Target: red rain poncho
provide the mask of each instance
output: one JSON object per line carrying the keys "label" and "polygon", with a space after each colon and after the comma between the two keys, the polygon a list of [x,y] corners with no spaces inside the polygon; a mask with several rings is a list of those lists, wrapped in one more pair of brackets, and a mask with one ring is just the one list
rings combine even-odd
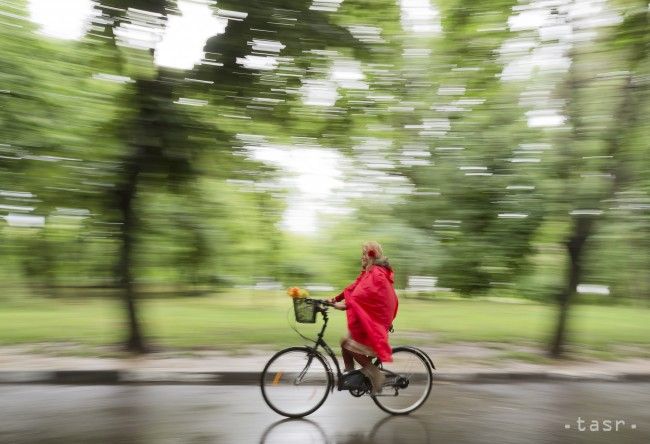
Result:
{"label": "red rain poncho", "polygon": [[393,287],[394,274],[391,268],[375,265],[366,271],[362,271],[355,281],[344,290],[336,299],[345,299],[348,328],[352,339],[371,348],[382,362],[392,362],[392,350],[388,340],[388,331],[397,313],[398,305],[398,300]]}

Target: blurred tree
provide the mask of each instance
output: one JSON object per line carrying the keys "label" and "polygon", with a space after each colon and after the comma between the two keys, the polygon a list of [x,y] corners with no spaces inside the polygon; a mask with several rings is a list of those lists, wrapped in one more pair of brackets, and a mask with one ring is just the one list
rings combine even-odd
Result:
{"label": "blurred tree", "polygon": [[[137,55],[135,66],[129,66],[129,50],[117,51],[118,71],[134,79],[127,98],[131,114],[119,115],[119,124],[115,125],[120,140],[126,142],[128,149],[120,162],[119,177],[115,191],[119,220],[121,245],[118,269],[129,321],[129,333],[126,345],[129,350],[142,352],[146,350],[136,307],[136,293],[133,276],[135,239],[139,228],[136,194],[146,180],[162,181],[178,187],[193,175],[191,159],[205,133],[212,133],[211,149],[215,158],[215,147],[221,155],[230,153],[235,140],[233,136],[241,131],[242,125],[227,118],[223,120],[212,119],[210,129],[206,129],[180,110],[174,101],[185,78],[184,74],[155,67],[152,63],[155,56],[155,36],[162,33],[168,13],[177,13],[174,2],[144,0],[140,1],[105,0],[100,4],[103,13],[99,20],[105,27],[109,45],[128,44],[130,26],[154,36],[139,45],[150,52],[149,66],[142,66],[143,54]],[[218,13],[230,19],[225,34],[209,39],[205,49],[208,56],[219,54],[218,59],[201,63],[193,73],[200,85],[211,84],[210,93],[223,107],[232,109],[239,119],[252,120],[253,125],[286,125],[291,107],[284,105],[274,107],[268,104],[283,104],[291,90],[278,95],[278,80],[263,75],[263,71],[281,62],[284,69],[305,72],[312,61],[323,57],[318,52],[334,45],[345,47],[358,43],[346,29],[332,24],[326,15],[311,8],[311,2],[294,0],[281,2],[238,2],[228,11],[228,2],[220,2]],[[293,74],[281,82],[295,90],[301,76]],[[271,32],[277,40],[260,39],[259,32]],[[227,169],[220,174],[231,177],[233,169]],[[297,125],[298,134],[304,134],[303,126]],[[282,50],[281,61],[274,58]],[[199,86],[193,85],[192,90],[202,90]],[[253,56],[249,53],[252,44]]]}
{"label": "blurred tree", "polygon": [[[213,9],[217,19],[229,21],[224,32],[206,41],[204,59],[188,70],[161,67],[157,42],[181,12],[174,1],[104,0],[85,39],[65,42],[41,38],[27,18],[24,0],[4,2],[0,49],[4,56],[0,74],[0,209],[6,222],[0,231],[5,274],[21,275],[40,290],[82,280],[102,285],[117,278],[129,320],[128,349],[145,351],[136,300],[143,281],[252,283],[262,278],[343,284],[358,272],[358,246],[362,238],[384,242],[403,286],[412,274],[438,274],[440,285],[470,295],[507,287],[536,272],[523,288],[525,296],[557,294],[559,314],[551,349],[558,356],[566,339],[568,312],[578,284],[590,279],[613,283],[614,293],[650,292],[649,255],[637,252],[649,244],[647,140],[649,127],[642,117],[648,112],[648,4],[634,0],[612,3],[610,12],[625,19],[594,36],[592,23],[575,1],[561,6],[535,1],[494,0],[483,3],[447,0],[406,11],[405,2],[357,0],[338,2],[303,0],[220,1]],[[256,152],[287,148],[338,149],[348,185],[335,205],[351,205],[355,212],[321,221],[325,228],[316,239],[281,232],[278,223],[286,193],[272,166],[253,161]],[[518,14],[539,14],[544,24],[522,24]],[[566,266],[564,282],[555,276]],[[324,263],[323,249],[334,256]]]}
{"label": "blurred tree", "polygon": [[[62,270],[69,275],[72,262],[77,274],[81,271],[77,260],[73,259],[73,252],[79,250],[76,228],[83,227],[88,217],[97,207],[95,198],[101,187],[93,165],[87,162],[86,149],[96,127],[108,117],[114,108],[104,97],[110,97],[114,90],[91,78],[91,71],[85,64],[87,54],[81,44],[73,45],[40,38],[36,33],[37,27],[29,21],[25,1],[12,1],[3,6],[7,11],[6,19],[0,31],[2,35],[0,46],[5,57],[0,74],[2,85],[0,120],[2,131],[2,154],[0,158],[0,197],[7,224],[1,231],[9,238],[3,244],[5,263],[20,262],[26,282],[38,283],[51,295],[55,295],[56,287],[61,284]],[[18,274],[10,266],[5,269],[11,274],[10,281]],[[78,112],[85,108],[89,112]]]}
{"label": "blurred tree", "polygon": [[[583,283],[585,251],[596,229],[596,222],[606,209],[609,202],[615,201],[620,193],[637,184],[641,177],[636,176],[633,163],[636,159],[633,153],[639,149],[645,150],[645,146],[637,146],[635,139],[641,126],[647,125],[640,116],[647,105],[648,95],[647,68],[650,40],[649,6],[647,2],[635,5],[626,11],[626,17],[609,37],[604,50],[611,54],[622,74],[612,89],[603,84],[602,77],[595,76],[588,52],[583,55],[576,51],[571,55],[572,63],[562,95],[567,99],[567,124],[572,129],[563,142],[564,148],[558,176],[564,185],[558,202],[565,208],[567,203],[571,208],[571,226],[564,243],[568,257],[568,264],[565,285],[558,295],[559,313],[555,331],[550,346],[550,354],[556,357],[561,355],[566,342],[568,313],[571,301],[575,296],[578,284]],[[596,146],[603,161],[600,167],[604,181],[584,184],[585,159],[594,140],[599,142]],[[599,117],[599,108],[594,109],[590,102],[597,97],[597,92],[609,92],[608,101],[611,115],[609,124],[602,127],[594,126],[592,122]]]}
{"label": "blurred tree", "polygon": [[407,66],[404,76],[410,79],[410,95],[419,99],[418,113],[409,115],[411,122],[406,127],[403,171],[415,185],[415,191],[409,198],[402,212],[414,226],[441,240],[443,258],[436,270],[442,287],[450,287],[464,295],[487,292],[492,287],[511,283],[529,268],[526,259],[531,251],[533,237],[541,221],[541,214],[536,204],[540,199],[533,193],[514,192],[507,186],[514,182],[524,185],[530,180],[515,169],[510,154],[527,136],[527,129],[521,120],[521,112],[516,100],[518,88],[502,82],[499,75],[502,65],[495,55],[508,36],[506,26],[514,1],[498,1],[483,3],[456,1],[441,3],[442,35],[427,42],[431,54],[420,62],[420,71]]}

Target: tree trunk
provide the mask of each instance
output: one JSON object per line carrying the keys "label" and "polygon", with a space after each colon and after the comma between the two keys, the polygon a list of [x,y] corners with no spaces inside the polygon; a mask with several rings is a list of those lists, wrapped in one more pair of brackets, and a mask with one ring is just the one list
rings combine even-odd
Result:
{"label": "tree trunk", "polygon": [[119,261],[118,274],[128,317],[128,335],[125,346],[127,350],[142,353],[148,352],[138,315],[136,291],[133,280],[133,256],[135,235],[137,231],[138,221],[134,205],[137,190],[142,174],[156,168],[155,164],[160,162],[165,124],[161,117],[164,112],[160,110],[161,103],[171,102],[171,88],[162,81],[162,76],[159,71],[155,80],[139,79],[135,82],[134,102],[138,111],[134,127],[129,129],[128,136],[132,153],[124,160],[122,181],[118,191],[118,205],[121,215],[121,249]]}
{"label": "tree trunk", "polygon": [[567,272],[567,286],[561,292],[558,297],[558,308],[559,310],[557,323],[554,335],[551,344],[550,352],[551,356],[557,358],[561,356],[566,342],[566,329],[570,304],[582,276],[582,260],[585,243],[591,234],[593,227],[593,216],[576,216],[571,235],[565,244],[569,256],[569,260]]}
{"label": "tree trunk", "polygon": [[133,263],[133,251],[135,230],[137,223],[134,208],[134,200],[137,188],[138,178],[140,173],[142,157],[142,149],[137,149],[136,155],[127,160],[126,167],[125,181],[118,192],[119,204],[121,215],[121,249],[119,258],[118,273],[123,301],[128,314],[128,332],[125,344],[125,348],[129,351],[137,353],[143,353],[147,352],[138,315],[136,299],[137,295],[134,287],[132,271]]}

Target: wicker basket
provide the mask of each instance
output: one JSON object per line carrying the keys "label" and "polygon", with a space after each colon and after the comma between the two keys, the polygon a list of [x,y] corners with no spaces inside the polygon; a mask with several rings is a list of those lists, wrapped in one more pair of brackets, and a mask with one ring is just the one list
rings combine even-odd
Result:
{"label": "wicker basket", "polygon": [[315,323],[316,315],[316,305],[310,300],[302,298],[294,298],[293,300],[295,316],[297,323]]}

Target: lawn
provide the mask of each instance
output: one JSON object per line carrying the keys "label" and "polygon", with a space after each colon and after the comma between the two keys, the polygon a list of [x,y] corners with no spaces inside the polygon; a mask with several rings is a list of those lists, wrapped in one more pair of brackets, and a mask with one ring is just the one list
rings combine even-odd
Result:
{"label": "lawn", "polygon": [[[146,335],[161,348],[189,349],[194,348],[233,349],[256,346],[279,346],[304,342],[291,328],[294,323],[290,299],[281,292],[258,292],[237,290],[225,294],[202,297],[147,299],[140,302]],[[425,301],[402,298],[392,342],[424,345],[462,341],[479,342],[546,343],[554,323],[555,307],[538,304],[521,304],[466,300]],[[115,299],[88,297],[57,299],[28,298],[3,304],[0,310],[0,344],[56,342],[69,342],[95,346],[118,343],[124,332],[124,318],[121,304]],[[634,344],[644,346],[650,345],[650,309],[622,306],[596,306],[580,305],[573,308],[569,324],[571,340],[574,344],[596,349],[604,349],[611,345]],[[345,333],[344,313],[331,312],[327,338],[334,345]],[[307,335],[316,330],[313,325],[298,324],[299,330]]]}

